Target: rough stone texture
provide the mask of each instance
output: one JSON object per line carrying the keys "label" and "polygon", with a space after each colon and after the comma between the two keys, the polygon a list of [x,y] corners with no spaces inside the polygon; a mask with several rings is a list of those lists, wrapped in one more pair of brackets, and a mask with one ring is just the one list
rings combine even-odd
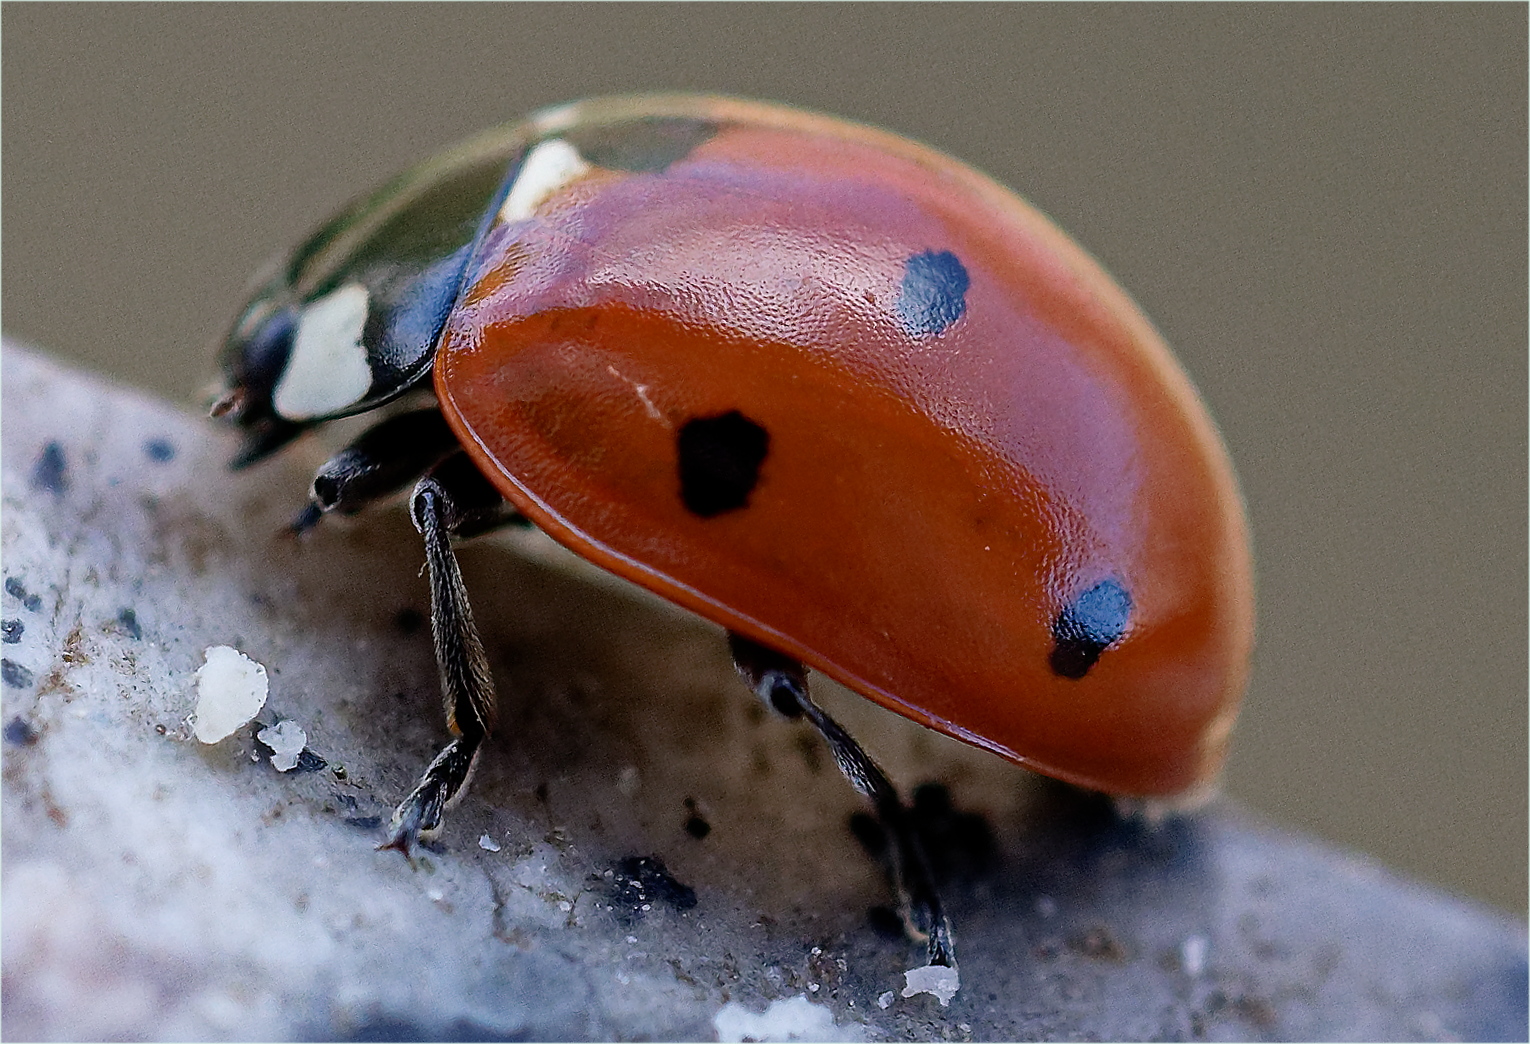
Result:
{"label": "rough stone texture", "polygon": [[[1260,822],[1226,802],[1158,828],[1119,819],[1099,800],[1044,782],[821,684],[820,695],[904,785],[936,779],[950,788],[956,811],[928,802],[961,956],[962,989],[947,1009],[928,996],[898,996],[919,949],[875,930],[887,885],[849,827],[857,803],[811,735],[763,714],[734,678],[717,630],[597,573],[535,534],[476,542],[461,555],[501,688],[502,726],[438,847],[415,862],[373,849],[391,808],[442,742],[419,540],[398,508],[324,526],[302,543],[281,536],[324,449],[308,443],[249,473],[227,473],[232,439],[195,415],[89,379],[8,344],[3,358],[3,1035],[8,1039],[709,1039],[770,1007],[776,1031],[859,1039],[1526,1039],[1526,939],[1523,925]],[[232,644],[268,668],[272,695],[257,721],[216,746],[196,743],[186,721],[204,648]],[[276,772],[253,734],[283,718],[306,729],[308,750],[294,772]]]}

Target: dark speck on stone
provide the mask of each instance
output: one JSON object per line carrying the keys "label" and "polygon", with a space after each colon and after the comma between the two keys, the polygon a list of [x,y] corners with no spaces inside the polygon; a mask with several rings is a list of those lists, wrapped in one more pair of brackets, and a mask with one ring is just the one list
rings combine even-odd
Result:
{"label": "dark speck on stone", "polygon": [[20,600],[25,608],[29,611],[36,612],[41,608],[41,599],[39,595],[29,593],[18,578],[11,577],[6,579],[4,585],[6,593]]}
{"label": "dark speck on stone", "polygon": [[614,878],[610,885],[610,897],[614,914],[621,925],[629,925],[643,918],[654,904],[664,904],[678,910],[687,910],[697,906],[697,898],[694,890],[673,878],[658,856],[628,856],[619,861],[614,868]]}
{"label": "dark speck on stone", "polygon": [[420,630],[425,621],[424,615],[416,609],[409,606],[398,611],[394,618],[395,626],[405,634],[412,634]]}
{"label": "dark speck on stone", "polygon": [[32,746],[39,740],[39,733],[25,720],[19,716],[13,718],[3,726],[3,736],[6,743],[16,746]]}
{"label": "dark speck on stone", "polygon": [[371,831],[380,827],[382,820],[380,816],[357,816],[344,818],[343,822],[347,825],[363,831]]}
{"label": "dark speck on stone", "polygon": [[0,623],[0,639],[6,644],[15,644],[19,642],[24,632],[24,625],[20,619],[8,619]]}
{"label": "dark speck on stone", "polygon": [[928,337],[940,334],[963,315],[965,310],[965,294],[969,286],[968,273],[955,254],[948,251],[927,251],[908,258],[896,308],[899,320],[909,335],[917,337]]}
{"label": "dark speck on stone", "polygon": [[130,637],[135,640],[141,639],[142,635],[141,627],[137,620],[135,610],[131,608],[124,608],[118,614],[117,621],[124,632]]}
{"label": "dark speck on stone", "polygon": [[56,494],[63,494],[67,488],[67,466],[62,445],[56,441],[51,441],[44,447],[33,468],[31,483],[33,488]]}
{"label": "dark speck on stone", "polygon": [[152,438],[145,441],[142,448],[149,459],[158,463],[168,462],[176,456],[176,448],[169,440],[162,438]]}
{"label": "dark speck on stone", "polygon": [[300,753],[294,771],[298,773],[306,773],[317,772],[329,766],[324,758],[305,747]]}
{"label": "dark speck on stone", "polygon": [[693,814],[686,820],[684,828],[689,835],[697,840],[702,840],[711,832],[710,824],[704,819],[698,815]]}
{"label": "dark speck on stone", "polygon": [[23,666],[9,659],[2,659],[0,663],[0,678],[6,686],[16,688],[26,688],[33,683],[34,677],[31,671]]}

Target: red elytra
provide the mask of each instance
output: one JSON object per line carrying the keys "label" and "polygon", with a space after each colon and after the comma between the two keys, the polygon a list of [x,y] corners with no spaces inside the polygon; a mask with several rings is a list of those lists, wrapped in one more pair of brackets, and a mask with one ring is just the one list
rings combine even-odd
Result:
{"label": "red elytra", "polygon": [[[784,108],[722,99],[644,99],[647,114],[709,121],[715,132],[650,170],[587,167],[549,178],[529,224],[503,215],[488,232],[437,349],[434,381],[443,412],[476,463],[523,514],[582,556],[723,626],[799,659],[901,715],[1049,775],[1116,794],[1175,795],[1211,780],[1221,767],[1245,682],[1252,637],[1252,580],[1244,513],[1227,453],[1197,394],[1150,323],[1096,263],[1042,215],[995,182],[948,157],[882,131]],[[733,417],[761,433],[756,473],[737,502],[717,512],[687,504],[677,478],[677,441],[690,423]],[[1058,616],[1103,580],[1130,598],[1124,628],[1079,678],[1052,667]],[[630,113],[629,101],[580,103],[541,118],[543,141]]]}

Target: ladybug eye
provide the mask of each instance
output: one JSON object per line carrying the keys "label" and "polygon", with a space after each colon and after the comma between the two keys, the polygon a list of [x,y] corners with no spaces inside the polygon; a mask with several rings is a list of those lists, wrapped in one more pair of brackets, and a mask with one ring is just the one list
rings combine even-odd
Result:
{"label": "ladybug eye", "polygon": [[677,440],[679,474],[682,500],[689,511],[703,519],[747,506],[748,498],[758,481],[760,468],[768,453],[769,435],[765,428],[735,410],[717,416],[694,418],[681,427]]}
{"label": "ladybug eye", "polygon": [[1106,649],[1125,632],[1132,604],[1129,594],[1119,582],[1112,578],[1101,581],[1082,593],[1054,619],[1052,626],[1054,647],[1048,659],[1055,675],[1076,680],[1084,677]]}
{"label": "ladybug eye", "polygon": [[969,275],[955,253],[926,251],[910,257],[906,265],[897,306],[897,315],[905,330],[913,337],[928,337],[938,335],[962,316],[965,310],[965,295],[969,285]]}

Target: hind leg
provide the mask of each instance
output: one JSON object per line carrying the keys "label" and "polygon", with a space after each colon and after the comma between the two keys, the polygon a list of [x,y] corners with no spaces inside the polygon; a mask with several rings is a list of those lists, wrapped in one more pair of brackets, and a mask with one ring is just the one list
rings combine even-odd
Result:
{"label": "hind leg", "polygon": [[859,744],[809,697],[803,664],[731,632],[728,639],[736,668],[753,691],[772,708],[786,717],[805,717],[828,743],[837,764],[854,788],[869,800],[891,842],[889,850],[893,880],[906,928],[911,937],[927,943],[929,964],[955,967],[951,929],[929,871],[928,862],[907,809],[891,782]]}

